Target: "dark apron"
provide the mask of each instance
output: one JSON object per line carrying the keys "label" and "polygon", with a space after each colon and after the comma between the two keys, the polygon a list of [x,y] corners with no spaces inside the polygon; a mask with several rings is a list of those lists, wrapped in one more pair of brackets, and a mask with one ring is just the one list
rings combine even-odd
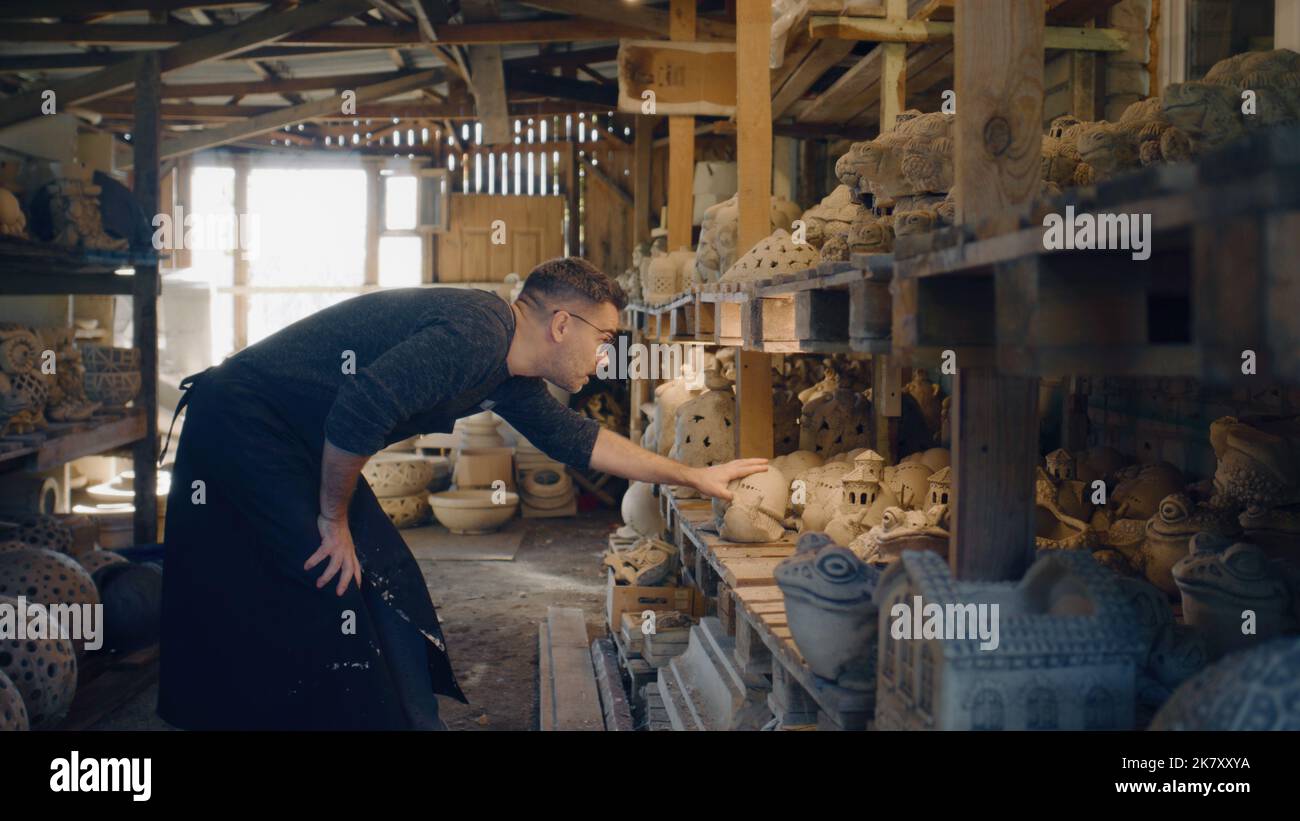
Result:
{"label": "dark apron", "polygon": [[404,729],[409,727],[370,607],[382,601],[424,637],[433,692],[466,701],[454,677],[437,617],[419,566],[364,479],[359,478],[348,519],[362,570],[365,595],[352,583],[342,598],[333,593],[337,579],[319,591],[314,585],[325,565],[305,571],[302,564],[321,544],[318,530],[320,451],[301,434],[315,420],[285,419],[285,404],[269,400],[267,386],[229,363],[186,378],[177,411],[189,407],[178,447],[167,508],[160,671],[159,715],[171,724],[188,729]]}

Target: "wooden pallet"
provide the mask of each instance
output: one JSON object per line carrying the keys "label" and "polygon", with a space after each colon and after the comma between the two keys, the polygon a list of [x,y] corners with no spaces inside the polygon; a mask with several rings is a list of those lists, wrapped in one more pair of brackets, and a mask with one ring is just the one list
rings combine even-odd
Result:
{"label": "wooden pallet", "polygon": [[1194,163],[1146,168],[1094,185],[1067,190],[1049,205],[1053,213],[1151,215],[1151,258],[1136,261],[1129,250],[1045,250],[1043,223],[1022,218],[1019,229],[991,237],[965,227],[899,241],[895,249],[893,344],[906,360],[922,365],[944,349],[957,352],[957,366],[994,365],[1005,375],[1062,376],[1080,372],[1120,376],[1192,376],[1212,385],[1240,381],[1242,351],[1256,351],[1259,368],[1249,379],[1300,384],[1300,327],[1290,307],[1300,286],[1300,185],[1300,125],[1265,129]]}
{"label": "wooden pallet", "polygon": [[757,672],[767,665],[773,680],[773,699],[768,701],[778,718],[789,723],[807,723],[812,705],[816,705],[816,723],[819,729],[840,730],[865,730],[874,713],[874,694],[841,687],[814,674],[796,647],[786,619],[784,595],[773,585],[741,588],[734,591],[737,615],[736,662],[745,672]]}
{"label": "wooden pallet", "polygon": [[583,614],[580,609],[549,606],[546,619],[539,623],[539,724],[542,731],[588,730],[603,730],[605,723]]}
{"label": "wooden pallet", "polygon": [[147,689],[158,679],[159,646],[155,644],[123,656],[98,653],[87,656],[80,660],[77,689],[69,713],[59,725],[60,730],[85,730],[94,726]]}

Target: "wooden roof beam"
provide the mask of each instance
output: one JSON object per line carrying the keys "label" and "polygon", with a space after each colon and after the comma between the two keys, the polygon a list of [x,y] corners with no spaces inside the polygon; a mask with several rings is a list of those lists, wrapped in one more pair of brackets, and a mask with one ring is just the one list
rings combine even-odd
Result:
{"label": "wooden roof beam", "polygon": [[[845,40],[860,40],[891,43],[932,43],[951,40],[955,24],[947,22],[912,20],[899,22],[867,18],[851,18],[817,14],[809,19],[810,33],[815,38],[831,38]],[[1124,51],[1128,46],[1128,35],[1120,29],[1046,26],[1043,40],[1046,49],[1112,52]]]}
{"label": "wooden roof beam", "polygon": [[[239,25],[204,34],[159,54],[160,69],[165,73],[190,65],[241,53],[262,44],[276,41],[293,32],[325,24],[350,15],[366,5],[364,0],[321,0],[317,3],[272,15],[258,15]],[[52,89],[61,108],[65,108],[101,97],[132,85],[135,80],[136,60],[115,64],[86,76],[55,84]],[[37,90],[14,98],[6,98],[0,109],[0,127],[41,116],[42,91]],[[210,27],[196,27],[206,33]]]}
{"label": "wooden roof beam", "polygon": [[[526,5],[547,11],[569,14],[575,17],[634,27],[667,39],[670,34],[670,13],[665,10],[619,2],[604,2],[589,0],[520,0]],[[697,15],[696,22],[695,39],[734,42],[736,29],[733,23]]]}

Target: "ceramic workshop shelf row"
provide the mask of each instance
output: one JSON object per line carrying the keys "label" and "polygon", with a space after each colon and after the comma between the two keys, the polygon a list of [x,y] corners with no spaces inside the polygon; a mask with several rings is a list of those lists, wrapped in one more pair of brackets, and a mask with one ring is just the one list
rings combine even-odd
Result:
{"label": "ceramic workshop shelf row", "polygon": [[[1260,375],[1273,382],[1300,383],[1300,326],[1292,308],[1300,279],[1300,125],[1264,130],[1193,163],[1151,167],[1092,185],[1067,190],[1008,233],[983,237],[979,228],[959,227],[897,240],[895,252],[893,343],[906,362],[932,359],[939,350],[956,350],[960,364],[989,364],[1010,375],[1057,376],[1082,372],[1115,375],[1192,376],[1217,385],[1240,379],[1242,351],[1256,351]],[[1045,250],[1043,214],[1067,215],[1067,207],[1076,214],[1136,215],[1150,219],[1149,259],[1134,259],[1132,250]]]}
{"label": "ceramic workshop shelf row", "polygon": [[146,425],[144,409],[129,408],[119,413],[98,415],[84,422],[51,425],[44,433],[0,438],[0,472],[15,470],[43,471],[55,468],[75,459],[125,447],[138,441],[145,435]]}
{"label": "ceramic workshop shelf row", "polygon": [[131,275],[117,275],[113,271],[138,265],[157,265],[157,254],[90,249],[77,253],[47,244],[11,238],[0,238],[0,292],[7,294],[129,294],[133,291]]}
{"label": "ceramic workshop shelf row", "polygon": [[759,544],[732,543],[700,528],[712,519],[711,502],[697,499],[676,499],[661,486],[661,496],[667,529],[680,549],[684,571],[689,571],[693,582],[710,596],[731,596],[735,613],[736,664],[743,672],[772,676],[773,691],[768,703],[784,723],[816,723],[828,729],[863,729],[873,707],[868,694],[842,688],[816,676],[799,653],[786,623],[784,597],[775,585],[774,568],[796,551],[793,534],[789,533],[778,542]]}
{"label": "ceramic workshop shelf row", "polygon": [[629,323],[652,341],[696,342],[732,346],[769,353],[889,353],[890,280],[892,275],[892,256],[888,254],[862,254],[847,262],[827,262],[813,268],[753,282],[737,283],[711,283],[656,306],[628,305]]}

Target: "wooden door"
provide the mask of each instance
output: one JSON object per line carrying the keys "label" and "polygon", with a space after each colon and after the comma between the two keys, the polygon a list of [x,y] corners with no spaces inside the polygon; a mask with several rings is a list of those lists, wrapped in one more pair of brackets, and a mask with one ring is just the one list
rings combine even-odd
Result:
{"label": "wooden door", "polygon": [[557,196],[458,194],[449,194],[449,220],[447,232],[438,236],[436,280],[442,282],[500,282],[512,271],[524,278],[538,263],[563,255],[564,229],[564,198]]}

